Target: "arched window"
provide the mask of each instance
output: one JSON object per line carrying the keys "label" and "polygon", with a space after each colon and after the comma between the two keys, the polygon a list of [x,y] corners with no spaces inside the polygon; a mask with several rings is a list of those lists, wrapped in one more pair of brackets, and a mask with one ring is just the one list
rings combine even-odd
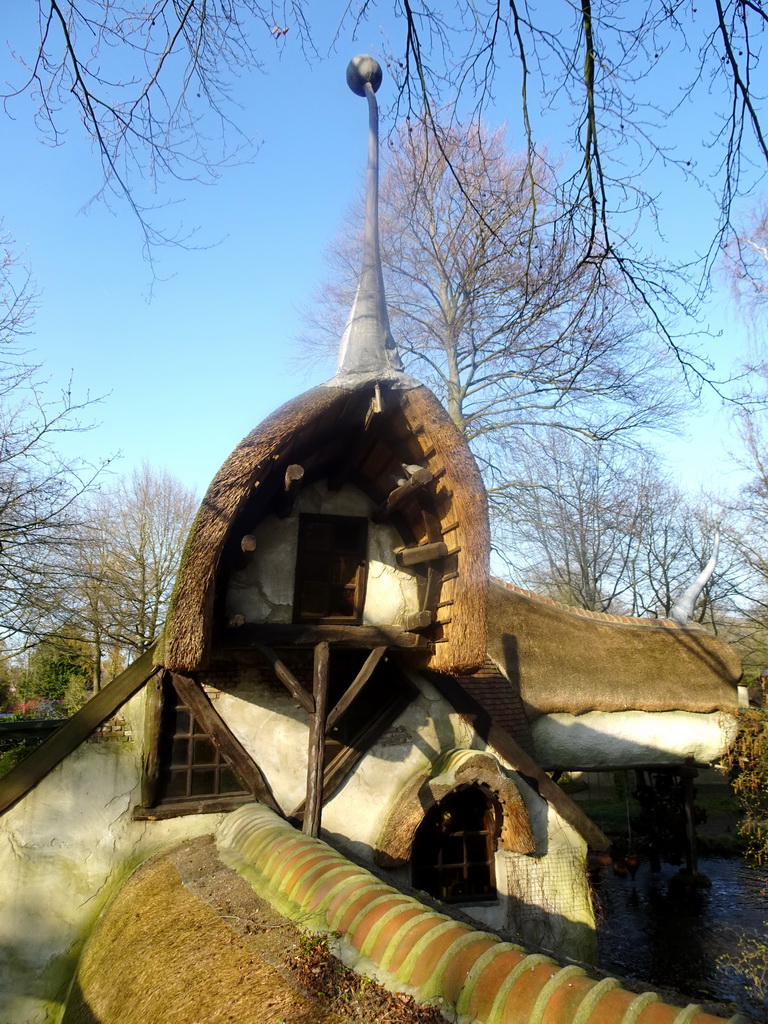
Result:
{"label": "arched window", "polygon": [[469,902],[496,899],[494,856],[500,812],[495,800],[478,785],[470,785],[451,792],[427,812],[415,835],[412,856],[412,882],[415,887],[445,902]]}

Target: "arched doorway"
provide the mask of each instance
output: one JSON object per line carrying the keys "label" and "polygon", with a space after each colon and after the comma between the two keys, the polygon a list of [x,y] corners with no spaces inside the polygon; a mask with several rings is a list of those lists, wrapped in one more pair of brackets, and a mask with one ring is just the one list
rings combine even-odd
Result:
{"label": "arched doorway", "polygon": [[501,819],[501,809],[497,801],[481,785],[466,785],[448,794],[428,811],[415,833],[412,856],[412,882],[415,887],[445,902],[476,902],[496,899],[494,855]]}

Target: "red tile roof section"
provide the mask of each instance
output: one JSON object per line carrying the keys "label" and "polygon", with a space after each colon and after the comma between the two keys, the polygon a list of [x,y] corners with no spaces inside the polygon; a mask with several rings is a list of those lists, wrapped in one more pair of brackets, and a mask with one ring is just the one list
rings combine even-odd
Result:
{"label": "red tile roof section", "polygon": [[442,1010],[473,1024],[717,1024],[724,1021],[692,1005],[684,1009],[664,1003],[652,992],[639,995],[623,990],[615,979],[594,980],[576,965],[563,967],[550,958],[536,954],[432,910],[354,864],[320,840],[304,836],[262,804],[247,805],[228,815],[216,838],[222,859],[237,870],[282,912],[306,931],[338,936],[347,962],[369,974],[385,977],[391,988],[410,991],[421,1001],[436,1003]]}
{"label": "red tile roof section", "polygon": [[510,682],[491,659],[487,658],[484,664],[475,674],[455,677],[470,696],[487,712],[491,719],[507,732],[530,756],[535,756],[535,752],[529,720],[519,694]]}

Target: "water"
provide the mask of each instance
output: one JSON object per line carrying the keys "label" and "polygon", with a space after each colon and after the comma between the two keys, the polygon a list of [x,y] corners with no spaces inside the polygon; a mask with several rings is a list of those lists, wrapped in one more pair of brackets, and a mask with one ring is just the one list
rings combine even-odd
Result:
{"label": "water", "polygon": [[764,954],[768,945],[768,869],[751,868],[741,859],[700,859],[699,870],[711,880],[711,887],[691,889],[671,882],[679,869],[665,864],[659,873],[652,873],[647,862],[641,864],[634,879],[616,876],[611,867],[603,867],[594,889],[598,907],[598,943],[601,968],[609,973],[646,981],[656,986],[674,989],[693,1002],[711,1001],[726,1004],[760,1022],[768,1021],[768,1002],[746,970],[721,962],[724,955],[733,958],[755,947],[756,940],[765,944],[753,961],[758,974],[767,969]]}

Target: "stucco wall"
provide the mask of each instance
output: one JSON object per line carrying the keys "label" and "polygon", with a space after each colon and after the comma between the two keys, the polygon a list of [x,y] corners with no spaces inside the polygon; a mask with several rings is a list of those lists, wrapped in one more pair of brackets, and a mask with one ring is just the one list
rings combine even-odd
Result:
{"label": "stucco wall", "polygon": [[0,1020],[5,1024],[57,1024],[81,947],[99,913],[128,874],[153,853],[189,837],[214,831],[223,815],[194,815],[161,822],[133,822],[130,814],[140,801],[141,761],[144,719],[144,690],[120,709],[131,730],[132,738],[84,743],[0,819],[0,871],[2,898],[0,923]]}
{"label": "stucco wall", "polygon": [[[468,904],[461,909],[487,927],[514,932],[526,943],[559,952],[578,948],[583,959],[590,960],[595,956],[594,921],[584,867],[586,848],[584,841],[523,781],[518,786],[528,809],[536,842],[536,854],[529,855],[498,851],[495,863],[498,901],[486,906]],[[411,779],[434,763],[442,753],[453,748],[489,749],[429,682],[417,674],[410,676],[419,694],[361,760],[355,770],[323,808],[323,834],[340,849],[373,866],[376,843],[388,817]],[[212,692],[216,707],[236,736],[258,763],[281,806],[289,812],[303,800],[306,790],[307,715],[296,709],[289,695],[267,687],[255,670],[245,670],[235,690]],[[393,882],[410,885],[410,868],[390,872]],[[492,751],[512,779],[518,776]]]}
{"label": "stucco wall", "polygon": [[[299,515],[303,513],[369,517],[374,510],[374,504],[355,487],[348,485],[338,491],[329,491],[324,481],[302,490],[290,515],[282,520],[270,514],[254,531],[256,549],[244,556],[248,559],[245,567],[232,575],[226,599],[226,616],[242,615],[247,623],[291,623],[294,593],[294,576],[297,552]],[[417,580],[414,574],[397,566],[393,550],[404,545],[397,532],[391,525],[368,523],[367,577],[363,622],[372,625],[385,625],[402,621],[404,615],[418,610]]]}
{"label": "stucco wall", "polygon": [[679,764],[691,757],[701,765],[717,760],[734,740],[737,729],[737,717],[721,712],[703,714],[680,711],[664,712],[627,711],[623,712],[601,712],[595,711],[576,716],[562,713],[543,715],[532,724],[537,761],[546,768],[559,767],[599,770],[603,766],[618,768],[623,766]]}

